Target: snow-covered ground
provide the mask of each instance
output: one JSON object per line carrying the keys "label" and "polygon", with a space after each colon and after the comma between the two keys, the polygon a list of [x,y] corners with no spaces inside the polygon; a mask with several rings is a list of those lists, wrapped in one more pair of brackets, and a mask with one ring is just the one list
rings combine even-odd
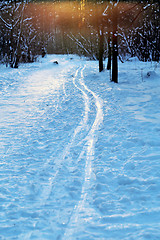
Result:
{"label": "snow-covered ground", "polygon": [[[98,73],[98,63],[74,56],[51,55],[37,63],[23,64],[17,69],[6,68],[1,64],[0,69],[0,240],[30,240],[34,239],[39,240],[119,240],[160,239],[160,66],[155,63],[142,63],[134,59],[123,64],[119,63],[119,84],[110,83],[108,71]],[[53,63],[56,59],[59,63],[58,65]]]}

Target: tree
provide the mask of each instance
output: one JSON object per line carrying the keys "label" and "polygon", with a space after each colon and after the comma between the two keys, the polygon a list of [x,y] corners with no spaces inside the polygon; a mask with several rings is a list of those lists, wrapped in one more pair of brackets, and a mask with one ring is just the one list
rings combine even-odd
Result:
{"label": "tree", "polygon": [[[116,2],[111,2],[107,7],[103,13],[103,17],[104,17],[106,21],[107,18],[106,24],[108,32],[108,60],[107,69],[110,70],[111,70],[111,61],[112,63],[112,72],[111,81],[118,83],[118,17],[119,13],[118,8],[118,1],[114,1]],[[111,45],[112,42],[112,47]],[[112,36],[111,34],[112,32]]]}
{"label": "tree", "polygon": [[112,35],[112,81],[116,83],[118,83],[118,4],[117,2],[113,4],[112,15],[113,34]]}
{"label": "tree", "polygon": [[160,57],[160,4],[156,1],[111,1],[89,1],[85,0],[77,1],[42,1],[30,1],[6,0],[0,2],[0,48],[1,52],[0,59],[8,63],[12,67],[18,67],[18,62],[31,62],[35,60],[37,55],[43,54],[46,50],[50,53],[74,53],[86,56],[93,60],[99,60],[99,71],[103,71],[103,60],[108,57],[107,69],[111,71],[111,80],[118,83],[118,56],[124,62],[130,57],[136,56],[143,61],[154,60],[158,61]]}
{"label": "tree", "polygon": [[5,0],[3,6],[1,9],[1,18],[0,16],[1,24],[1,34],[5,34],[3,36],[3,43],[1,47],[3,46],[4,47],[3,52],[3,56],[5,56],[5,59],[6,63],[9,63],[11,67],[16,68],[18,67],[19,60],[21,55],[21,47],[23,30],[24,14],[25,5],[26,3],[22,1],[20,2],[14,1],[8,1],[6,4]]}
{"label": "tree", "polygon": [[[159,15],[160,4],[155,1],[150,2],[150,1],[139,2],[127,1],[110,1],[110,4],[108,5],[103,13],[106,23],[108,34],[108,60],[107,69],[110,70],[111,68],[111,60],[112,62],[112,75],[111,80],[117,83],[118,81],[118,49],[120,49],[119,57],[123,62],[123,58],[129,54],[131,57],[136,56],[142,61],[155,60],[159,61],[160,55],[160,27],[158,23],[160,20],[160,13]],[[117,42],[119,37],[119,43]],[[112,47],[110,46],[112,42]]]}

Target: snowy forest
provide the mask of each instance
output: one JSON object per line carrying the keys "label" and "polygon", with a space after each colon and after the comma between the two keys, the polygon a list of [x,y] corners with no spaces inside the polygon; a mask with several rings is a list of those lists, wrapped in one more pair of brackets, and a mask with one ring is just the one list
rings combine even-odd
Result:
{"label": "snowy forest", "polygon": [[0,240],[160,240],[160,94],[160,1],[148,0],[127,1],[75,0],[42,0],[0,0],[0,7]]}
{"label": "snowy forest", "polygon": [[108,57],[108,70],[110,67],[110,62],[111,56],[114,51],[114,46],[118,52],[119,58],[122,62],[126,61],[129,57],[137,56],[140,61],[159,61],[160,55],[160,3],[157,1],[89,1],[85,0],[77,1],[38,1],[26,0],[20,1],[14,0],[2,0],[0,3],[0,62],[17,69],[19,62],[31,62],[35,61],[38,55],[53,54],[75,54],[87,56],[91,60],[100,60],[100,71],[103,70],[103,60]]}

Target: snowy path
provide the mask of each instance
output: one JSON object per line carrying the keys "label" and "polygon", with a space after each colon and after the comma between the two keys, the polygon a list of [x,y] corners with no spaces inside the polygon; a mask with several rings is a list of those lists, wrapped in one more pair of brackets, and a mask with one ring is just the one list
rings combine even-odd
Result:
{"label": "snowy path", "polygon": [[[143,82],[141,79],[141,66],[140,70],[132,63],[123,70],[123,65],[121,66],[120,83],[116,85],[109,83],[106,72],[99,74],[97,70],[97,63],[84,60],[73,55],[73,60],[68,56],[50,56],[41,63],[23,65],[18,69],[7,69],[1,66],[0,87],[0,183],[0,240],[34,240],[116,240],[159,239],[160,231],[160,194],[159,190],[160,182],[159,172],[160,146],[159,125],[160,121],[158,108],[160,87],[158,81],[160,74],[152,71],[153,77],[152,81],[145,76],[145,65]],[[58,60],[61,64],[53,65],[53,60]],[[129,79],[125,71],[130,68]],[[131,78],[131,82],[127,81]]]}
{"label": "snowy path", "polygon": [[[35,69],[32,74],[27,77],[21,82],[14,83],[11,92],[3,90],[2,100],[4,103],[6,97],[6,104],[2,111],[1,126],[6,131],[4,135],[7,152],[4,148],[4,153],[3,157],[9,168],[17,168],[9,173],[16,175],[16,183],[13,183],[14,180],[10,179],[8,185],[19,189],[15,193],[19,199],[17,215],[15,211],[15,222],[19,221],[19,214],[22,215],[22,221],[15,224],[15,235],[17,239],[32,239],[36,236],[40,239],[47,238],[44,231],[44,237],[38,230],[42,223],[44,230],[46,225],[46,233],[54,234],[56,226],[57,228],[55,239],[62,234],[62,227],[66,230],[78,215],[77,209],[81,209],[86,199],[91,179],[92,167],[92,160],[94,157],[94,147],[96,139],[96,132],[103,119],[101,102],[98,96],[85,85],[83,78],[83,72],[85,67],[78,67],[77,71],[74,65],[74,76],[71,68],[68,72],[67,67],[61,74],[61,76],[57,74],[57,78],[53,77],[53,69],[46,67],[40,71]],[[54,214],[49,210],[49,216],[47,221],[44,225],[44,220],[48,206],[52,206],[59,219],[55,218]],[[30,231],[25,222],[26,217],[23,214],[29,217],[31,221]],[[13,131],[13,137],[11,141],[8,131]],[[75,120],[70,119],[70,114],[75,115]],[[11,192],[9,192],[10,197],[15,202]],[[24,225],[24,229],[21,234],[21,225]],[[5,226],[2,230],[5,236]],[[11,219],[9,225],[13,224]],[[21,132],[16,134],[16,130]],[[79,101],[80,107],[76,102]],[[66,76],[67,81],[63,78]],[[8,121],[9,125],[5,126]],[[10,161],[12,156],[13,162]],[[74,107],[75,101],[77,105]]]}
{"label": "snowy path", "polygon": [[[90,190],[94,180],[94,177],[92,171],[92,162],[95,158],[94,153],[95,143],[97,139],[96,135],[96,131],[98,131],[100,126],[102,123],[103,119],[102,100],[91,90],[86,86],[83,80],[83,68],[81,71],[81,76],[79,81],[80,87],[78,87],[76,83],[75,86],[81,91],[84,96],[85,102],[85,121],[84,121],[86,124],[88,117],[88,112],[90,111],[88,102],[93,101],[95,102],[96,110],[96,114],[95,119],[89,130],[88,134],[85,139],[87,141],[83,148],[82,152],[86,159],[85,162],[85,170],[84,181],[82,185],[81,195],[78,204],[76,204],[68,225],[64,235],[64,239],[71,239],[74,237],[74,233],[76,233],[79,228],[79,224],[81,224],[82,219],[88,218],[91,214],[93,218],[93,215],[94,209],[89,206],[89,200],[91,196]],[[81,159],[81,154],[80,157]]]}

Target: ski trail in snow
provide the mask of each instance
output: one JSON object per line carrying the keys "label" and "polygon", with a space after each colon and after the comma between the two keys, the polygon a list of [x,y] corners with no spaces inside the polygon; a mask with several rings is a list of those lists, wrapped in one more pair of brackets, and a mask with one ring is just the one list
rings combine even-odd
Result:
{"label": "ski trail in snow", "polygon": [[[88,120],[89,104],[89,99],[86,93],[83,91],[76,85],[75,80],[77,77],[78,73],[80,70],[80,68],[78,68],[76,72],[74,77],[73,78],[73,82],[74,86],[82,92],[85,103],[85,112],[84,116],[80,122],[79,124],[74,131],[74,132],[73,136],[72,136],[70,141],[66,147],[65,147],[63,152],[61,156],[57,158],[60,160],[56,163],[57,165],[57,170],[53,177],[49,179],[49,187],[46,192],[46,188],[44,191],[45,194],[42,194],[42,196],[45,196],[45,199],[43,199],[41,205],[44,205],[45,203],[45,202],[49,196],[50,190],[52,186],[54,180],[58,174],[62,164],[64,161],[66,157],[69,153],[71,148],[74,143],[75,139],[78,134],[86,125]],[[51,160],[50,158],[43,167],[46,168]]]}
{"label": "ski trail in snow", "polygon": [[[99,96],[98,96],[90,89],[86,86],[83,79],[84,79],[83,72],[85,68],[85,66],[81,71],[81,77],[79,80],[80,86],[81,84],[81,91],[83,92],[85,91],[88,97],[86,98],[88,99],[90,94],[94,99],[95,100],[90,100],[95,102],[96,110],[96,116],[93,124],[86,138],[85,138],[87,142],[84,146],[82,152],[86,152],[86,159],[85,166],[84,181],[82,187],[80,199],[78,203],[75,207],[73,211],[70,219],[63,237],[62,240],[72,239],[73,235],[76,231],[76,228],[78,228],[81,220],[82,218],[85,219],[85,216],[90,216],[95,214],[95,210],[90,206],[89,205],[89,201],[88,203],[87,198],[89,198],[89,190],[91,185],[92,177],[92,162],[94,159],[94,150],[96,139],[97,139],[96,132],[99,129],[100,125],[103,121],[103,116],[102,101]],[[83,87],[84,90],[82,90]]]}
{"label": "ski trail in snow", "polygon": [[92,170],[91,164],[92,160],[94,157],[94,147],[96,139],[96,135],[95,131],[99,129],[99,127],[103,120],[103,119],[102,100],[92,91],[86,86],[83,80],[83,71],[81,71],[81,77],[79,83],[80,81],[81,86],[83,86],[86,91],[91,94],[94,98],[95,103],[96,107],[96,117],[94,122],[86,138],[87,142],[87,158],[85,168],[85,178],[84,183],[82,189],[83,200],[85,200],[86,196],[86,191],[89,180],[90,181]]}
{"label": "ski trail in snow", "polygon": [[[60,160],[56,163],[57,165],[57,170],[55,176],[51,179],[53,180],[55,179],[58,173],[62,163],[63,163],[66,157],[69,153],[71,148],[73,145],[76,138],[76,137],[80,131],[86,127],[88,119],[89,105],[89,99],[87,95],[83,90],[79,88],[75,81],[79,72],[81,68],[78,68],[76,72],[74,77],[73,78],[73,83],[76,88],[80,91],[81,91],[84,99],[85,105],[85,113],[82,119],[79,124],[75,129],[70,141],[64,149],[64,150],[60,157],[58,158],[62,160]],[[49,160],[45,165],[46,168],[51,160]]]}
{"label": "ski trail in snow", "polygon": [[[89,99],[87,95],[83,90],[78,87],[75,81],[77,77],[79,70],[80,72],[80,67],[76,72],[74,77],[73,79],[73,83],[76,88],[81,91],[84,99],[85,105],[85,112],[84,116],[80,122],[79,124],[74,131],[74,132],[73,136],[72,136],[70,141],[66,147],[65,148],[63,152],[61,157],[58,158],[62,160],[60,160],[56,163],[57,167],[57,170],[53,177],[52,176],[49,180],[49,183],[47,187],[43,190],[41,204],[39,205],[44,205],[46,201],[49,197],[52,187],[53,183],[59,172],[62,165],[63,164],[66,157],[70,152],[70,150],[73,145],[76,138],[76,137],[81,130],[85,128],[86,125],[88,120],[89,104]],[[50,159],[45,165],[44,167],[47,167],[50,161]],[[80,156],[82,157],[84,153],[84,151],[82,151]]]}
{"label": "ski trail in snow", "polygon": [[[74,227],[78,226],[78,222],[82,215],[86,214],[84,208],[88,209],[90,214],[94,214],[92,209],[87,204],[88,194],[92,179],[92,162],[94,159],[94,148],[96,140],[96,132],[99,128],[99,127],[103,120],[102,100],[91,90],[85,85],[83,78],[83,72],[86,66],[77,69],[72,81],[74,86],[81,92],[84,102],[84,113],[83,117],[78,125],[75,129],[70,141],[64,149],[63,153],[58,157],[58,161],[55,163],[57,171],[53,173],[53,175],[48,179],[48,183],[44,186],[43,185],[42,191],[39,198],[41,199],[37,203],[39,207],[45,206],[50,195],[56,178],[58,177],[58,174],[63,166],[65,159],[70,153],[70,149],[74,146],[76,138],[81,131],[85,132],[86,136],[82,141],[84,145],[81,151],[77,160],[79,161],[85,158],[84,182],[82,184],[82,188],[81,192],[80,199],[77,204],[74,208],[69,219],[63,239],[65,240],[70,238],[74,232]],[[91,103],[95,105],[96,110],[96,114],[94,122],[89,126],[90,130],[88,130],[89,121],[90,105]],[[36,226],[40,220],[36,219],[38,220],[34,222],[34,229],[30,232],[23,235],[23,239],[26,240],[32,239],[33,234],[36,233]],[[52,160],[50,157],[44,165],[43,169],[47,168]],[[50,219],[49,223],[52,228],[52,223]],[[22,235],[21,235],[19,239],[22,239]]]}
{"label": "ski trail in snow", "polygon": [[[76,88],[80,91],[82,92],[83,97],[85,104],[85,112],[84,116],[81,121],[80,123],[75,130],[70,142],[65,149],[62,156],[62,160],[64,160],[68,153],[74,142],[76,137],[81,130],[85,128],[88,120],[89,104],[89,99],[87,95],[83,90],[79,88],[75,81],[81,68],[79,68],[76,72],[76,73],[73,79],[73,83]],[[83,67],[82,71],[84,69]]]}
{"label": "ski trail in snow", "polygon": [[[83,67],[83,70],[80,66],[76,71],[76,72],[73,78],[73,84],[82,94],[84,101],[84,106],[85,104],[84,111],[84,115],[78,126],[75,128],[73,136],[72,136],[70,141],[64,149],[63,153],[58,157],[59,161],[56,164],[57,171],[54,174],[54,176],[51,176],[48,181],[48,184],[45,185],[45,188],[44,185],[40,196],[40,200],[38,203],[38,207],[40,207],[44,206],[49,198],[50,195],[52,190],[53,184],[64,162],[67,155],[69,155],[71,147],[74,145],[74,140],[75,142],[76,137],[81,130],[86,128],[88,120],[88,114],[90,109],[89,105],[90,105],[88,96],[85,92],[85,91],[80,88],[76,83],[76,81],[79,71],[81,71],[81,75],[85,67]],[[35,229],[24,236],[23,237],[24,240],[28,240],[32,238],[32,234],[36,231],[36,227]],[[49,165],[50,161],[51,163],[52,158],[49,158],[44,165],[43,169],[46,169]],[[79,159],[82,159],[83,156],[85,151],[83,149],[80,154]],[[34,228],[35,227],[38,222],[37,220],[34,224]],[[21,235],[19,239],[21,239],[22,235]],[[52,225],[52,223],[49,224]]]}

